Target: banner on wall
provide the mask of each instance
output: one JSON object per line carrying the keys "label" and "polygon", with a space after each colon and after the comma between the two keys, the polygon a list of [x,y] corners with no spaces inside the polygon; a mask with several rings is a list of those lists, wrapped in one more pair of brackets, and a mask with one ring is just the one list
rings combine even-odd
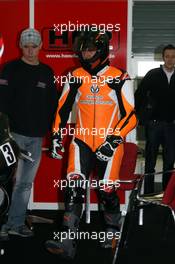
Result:
{"label": "banner on wall", "polygon": [[[42,60],[53,66],[56,75],[60,76],[70,69],[72,67],[78,66],[78,60],[76,55],[72,51],[72,44],[74,37],[74,32],[86,27],[92,26],[98,28],[102,33],[105,30],[111,31],[112,35],[112,39],[110,43],[110,59],[112,65],[116,65],[120,68],[126,68],[127,44],[127,0],[117,1],[93,1],[89,0],[85,1],[78,0],[70,1],[62,1],[57,0],[53,1],[37,1],[35,4],[35,26],[42,32],[43,40],[43,48],[41,54]],[[98,10],[98,16],[95,14]]]}

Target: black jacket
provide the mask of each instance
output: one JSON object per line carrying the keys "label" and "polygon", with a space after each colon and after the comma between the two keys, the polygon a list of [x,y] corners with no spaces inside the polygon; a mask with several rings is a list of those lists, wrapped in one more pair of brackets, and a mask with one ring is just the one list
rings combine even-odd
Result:
{"label": "black jacket", "polygon": [[37,65],[31,65],[24,62],[20,59],[7,63],[4,67],[0,75],[0,111],[5,113],[8,115],[10,124],[10,130],[19,134],[26,136],[36,137],[40,137],[45,136],[47,132],[51,126],[56,108],[58,96],[56,87],[54,83],[54,76],[53,72],[50,67],[45,64],[41,63]]}
{"label": "black jacket", "polygon": [[170,83],[169,83],[166,75],[161,66],[160,68],[156,68],[149,71],[142,80],[135,93],[135,107],[140,123],[143,124],[149,120],[155,120],[171,122],[175,119],[175,72],[171,77]]}

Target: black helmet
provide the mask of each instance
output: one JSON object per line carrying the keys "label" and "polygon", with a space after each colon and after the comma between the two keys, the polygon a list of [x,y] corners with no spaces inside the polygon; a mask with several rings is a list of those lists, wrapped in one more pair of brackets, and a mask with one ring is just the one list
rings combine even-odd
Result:
{"label": "black helmet", "polygon": [[[96,74],[104,65],[109,64],[108,55],[109,57],[109,41],[111,37],[111,33],[109,32],[105,32],[103,33],[98,30],[95,31],[91,29],[89,30],[82,31],[77,33],[74,44],[74,49],[78,54],[81,63],[83,67],[84,68],[88,71],[93,74]],[[82,55],[82,51],[88,51],[86,50],[91,51],[96,51],[96,52],[92,58],[88,59],[84,59]]]}

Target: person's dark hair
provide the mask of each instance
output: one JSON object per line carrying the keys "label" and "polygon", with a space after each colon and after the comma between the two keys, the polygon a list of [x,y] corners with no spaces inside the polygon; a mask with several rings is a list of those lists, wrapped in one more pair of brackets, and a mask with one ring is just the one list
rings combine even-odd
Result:
{"label": "person's dark hair", "polygon": [[169,44],[165,46],[162,51],[162,57],[164,57],[164,55],[165,51],[171,49],[171,50],[175,50],[175,46],[171,45],[173,44]]}

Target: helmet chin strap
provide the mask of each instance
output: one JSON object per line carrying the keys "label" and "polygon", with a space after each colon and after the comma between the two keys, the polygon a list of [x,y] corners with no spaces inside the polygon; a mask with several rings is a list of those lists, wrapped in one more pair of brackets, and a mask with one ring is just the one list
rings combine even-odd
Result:
{"label": "helmet chin strap", "polygon": [[[91,75],[95,75],[107,65],[111,64],[110,63],[108,59],[106,61],[106,59],[102,62],[104,63],[94,62],[92,66],[92,64],[87,65],[87,64],[82,65],[84,69],[88,71]],[[98,65],[95,65],[96,64]]]}
{"label": "helmet chin strap", "polygon": [[100,63],[100,58],[95,61],[96,62],[91,63],[91,68],[92,70],[97,67]]}
{"label": "helmet chin strap", "polygon": [[101,62],[101,66],[102,65],[109,60],[109,56],[108,56]]}
{"label": "helmet chin strap", "polygon": [[109,56],[107,56],[102,62],[100,57],[96,57],[97,54],[95,54],[94,57],[88,60],[83,60],[82,58],[82,65],[89,73],[94,74],[95,74],[102,69],[105,65],[109,64]]}

